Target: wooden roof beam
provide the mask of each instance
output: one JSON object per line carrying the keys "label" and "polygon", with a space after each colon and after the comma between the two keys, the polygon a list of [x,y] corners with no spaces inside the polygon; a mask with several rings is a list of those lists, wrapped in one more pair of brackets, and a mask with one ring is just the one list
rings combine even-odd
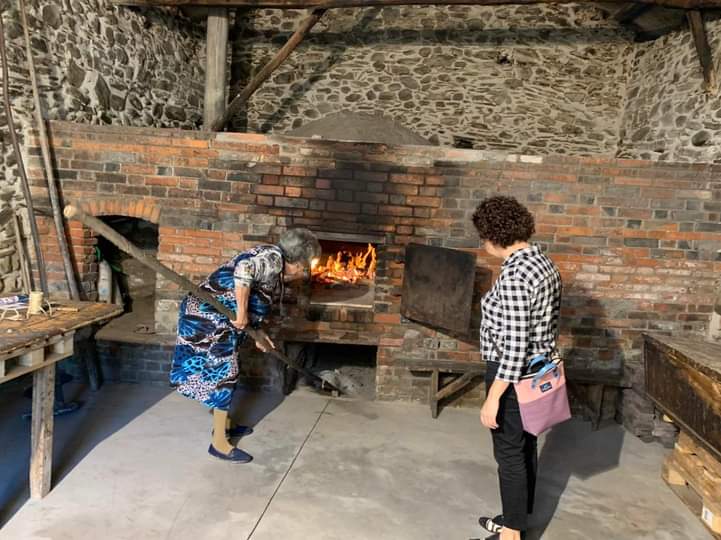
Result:
{"label": "wooden roof beam", "polygon": [[284,45],[269,62],[264,65],[261,69],[242,91],[233,98],[222,116],[212,124],[212,130],[219,131],[223,129],[232,118],[245,104],[262,83],[269,78],[274,71],[281,65],[303,40],[308,33],[324,14],[326,9],[314,9],[310,15],[303,20],[297,29]]}
{"label": "wooden roof beam", "polygon": [[715,66],[706,31],[702,14],[699,10],[691,10],[686,13],[690,29],[692,33],[704,78],[706,90],[709,92],[715,91],[717,82]]}
{"label": "wooden roof beam", "polygon": [[[190,6],[207,6],[232,8],[237,7],[288,9],[329,9],[359,7],[374,7],[408,5],[479,5],[486,6],[517,5],[583,3],[583,0],[110,0],[114,5],[135,6],[173,6],[177,7]],[[716,8],[721,8],[721,0],[630,0],[637,4],[670,8],[693,10]],[[627,3],[623,0],[607,0],[616,3]]]}

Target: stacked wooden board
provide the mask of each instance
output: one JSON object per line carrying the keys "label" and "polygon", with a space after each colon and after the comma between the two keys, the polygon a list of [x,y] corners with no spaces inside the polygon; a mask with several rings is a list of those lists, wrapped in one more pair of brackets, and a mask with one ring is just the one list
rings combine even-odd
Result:
{"label": "stacked wooden board", "polygon": [[665,460],[663,468],[663,478],[675,492],[704,523],[717,539],[721,539],[721,463],[690,436],[682,431],[673,451]]}

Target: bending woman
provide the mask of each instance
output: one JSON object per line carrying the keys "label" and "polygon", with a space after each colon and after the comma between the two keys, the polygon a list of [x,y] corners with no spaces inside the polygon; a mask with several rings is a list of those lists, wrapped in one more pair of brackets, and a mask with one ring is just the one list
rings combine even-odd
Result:
{"label": "bending woman", "polygon": [[534,218],[528,210],[513,198],[497,196],[482,201],[473,215],[473,222],[488,254],[504,259],[500,274],[490,291],[482,298],[481,353],[487,364],[486,377],[486,399],[481,410],[481,423],[491,429],[494,453],[497,462],[503,513],[495,518],[481,517],[478,522],[491,533],[500,533],[500,540],[521,540],[521,532],[528,529],[528,517],[533,511],[537,461],[537,438],[523,430],[518,401],[514,386],[526,372],[526,366],[534,356],[554,351],[556,347],[562,286],[559,272],[553,262],[535,245],[528,243],[535,231]]}
{"label": "bending woman", "polygon": [[[239,373],[238,346],[245,341],[246,335],[243,331],[249,324],[256,329],[268,315],[275,294],[287,282],[305,277],[313,260],[320,256],[320,246],[315,236],[308,229],[291,229],[281,235],[278,245],[261,245],[239,254],[212,273],[200,286],[236,314],[236,320],[232,321],[190,293],[181,303],[178,323],[177,338],[169,380],[182,395],[199,401],[213,410],[213,436],[208,452],[214,457],[238,463],[248,463],[253,457],[232,445],[228,438],[250,433],[252,429],[242,426],[231,426],[228,414]],[[256,346],[265,353],[274,344],[261,329]]]}

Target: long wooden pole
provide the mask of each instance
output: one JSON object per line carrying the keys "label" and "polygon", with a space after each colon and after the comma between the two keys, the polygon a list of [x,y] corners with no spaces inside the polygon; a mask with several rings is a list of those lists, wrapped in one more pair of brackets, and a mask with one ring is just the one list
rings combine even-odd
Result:
{"label": "long wooden pole", "polygon": [[320,19],[327,9],[315,9],[307,18],[303,20],[298,28],[288,40],[285,44],[267,64],[263,67],[243,90],[233,98],[222,117],[212,125],[212,130],[217,131],[222,130],[232,118],[248,100],[257,89],[288,57],[303,40],[307,34]]}
{"label": "long wooden pole", "polygon": [[699,60],[701,65],[706,88],[707,91],[714,91],[716,87],[716,72],[710,46],[709,44],[702,13],[697,10],[691,10],[686,13],[689,25],[694,41]]}
{"label": "long wooden pole", "polygon": [[[98,219],[86,213],[76,205],[67,205],[64,210],[64,214],[67,219],[76,219],[134,258],[141,263],[170,281],[178,285],[184,290],[191,293],[200,299],[210,304],[220,313],[232,321],[236,318],[234,313],[209,293],[198,286],[188,279],[175,272],[144,252],[110,227]],[[271,348],[268,352],[282,362],[310,379],[321,381],[323,385],[331,390],[342,393],[336,386],[292,361],[278,350]],[[249,326],[242,330],[257,342],[263,342],[263,335]]]}
{"label": "long wooden pole", "polygon": [[25,41],[27,62],[30,75],[34,102],[34,111],[40,142],[41,151],[46,175],[48,189],[59,248],[62,257],[70,298],[74,300],[80,300],[80,294],[69,250],[62,214],[62,210],[50,154],[50,147],[42,109],[32,51],[24,0],[19,0],[19,9],[21,16]]}
{"label": "long wooden pole", "polygon": [[27,207],[30,227],[41,289],[44,294],[48,294],[47,276],[42,254],[34,207],[20,147],[17,139],[11,105],[11,100],[9,88],[9,74],[5,39],[4,24],[0,15],[0,59],[2,63],[4,106],[9,133],[14,153],[17,163],[21,186]]}
{"label": "long wooden pole", "polygon": [[32,283],[31,274],[24,246],[22,240],[21,232],[22,232],[19,219],[17,214],[13,213],[12,217],[16,243],[16,250],[17,250],[20,263],[24,291],[28,294],[32,291]]}

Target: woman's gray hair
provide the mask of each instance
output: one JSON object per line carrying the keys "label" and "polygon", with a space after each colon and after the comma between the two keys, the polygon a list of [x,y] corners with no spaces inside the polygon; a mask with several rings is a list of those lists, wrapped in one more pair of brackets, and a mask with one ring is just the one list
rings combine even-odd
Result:
{"label": "woman's gray hair", "polygon": [[321,257],[321,247],[319,242],[315,235],[309,230],[304,228],[296,228],[287,230],[281,234],[278,244],[284,255],[286,261],[290,263],[302,262],[310,266],[313,259]]}

